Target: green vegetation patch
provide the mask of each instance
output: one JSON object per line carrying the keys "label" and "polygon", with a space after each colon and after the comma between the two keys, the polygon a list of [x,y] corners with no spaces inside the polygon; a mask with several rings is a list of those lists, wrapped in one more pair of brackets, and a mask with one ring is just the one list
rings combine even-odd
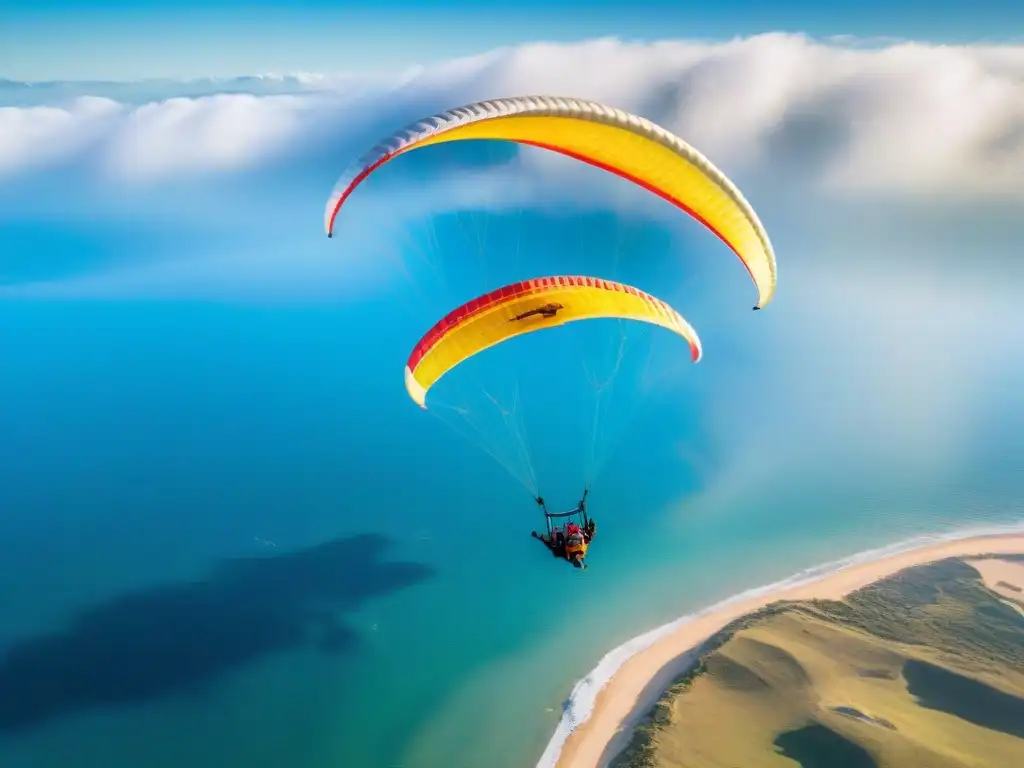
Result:
{"label": "green vegetation patch", "polygon": [[976,570],[957,559],[948,559],[903,571],[851,594],[843,601],[812,601],[800,607],[835,622],[894,642],[927,647],[948,655],[967,658],[976,663],[996,668],[1005,665],[1024,672],[1024,616],[998,599],[980,580]]}

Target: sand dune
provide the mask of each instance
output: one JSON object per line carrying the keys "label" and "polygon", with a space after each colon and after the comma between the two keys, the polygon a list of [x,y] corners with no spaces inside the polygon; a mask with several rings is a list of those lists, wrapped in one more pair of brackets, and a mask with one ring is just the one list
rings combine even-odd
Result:
{"label": "sand dune", "polygon": [[[857,590],[907,568],[952,557],[1024,553],[1024,534],[1005,534],[976,537],[933,544],[868,562],[858,563],[823,576],[817,580],[731,603],[714,612],[698,616],[626,661],[599,693],[590,717],[568,736],[557,761],[557,768],[592,768],[605,765],[628,743],[633,728],[658,700],[670,683],[693,663],[695,650],[707,639],[732,621],[778,600],[840,599]],[[1024,587],[1024,566],[1006,561],[971,561],[994,590],[1000,582],[1009,586],[998,586],[1001,595],[1020,598],[1012,587]]]}

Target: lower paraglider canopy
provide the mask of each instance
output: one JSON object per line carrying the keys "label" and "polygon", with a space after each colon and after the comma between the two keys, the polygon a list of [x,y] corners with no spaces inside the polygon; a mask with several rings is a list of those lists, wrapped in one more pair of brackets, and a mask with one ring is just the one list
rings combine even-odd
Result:
{"label": "lower paraglider canopy", "polygon": [[405,371],[406,388],[411,398],[424,409],[427,391],[446,373],[477,353],[517,336],[579,320],[603,318],[621,318],[652,324],[671,330],[689,342],[692,361],[697,362],[701,356],[700,341],[695,331],[683,317],[665,302],[631,286],[598,278],[581,276],[557,276],[532,279],[511,284],[482,295],[451,311],[420,339],[409,358]]}

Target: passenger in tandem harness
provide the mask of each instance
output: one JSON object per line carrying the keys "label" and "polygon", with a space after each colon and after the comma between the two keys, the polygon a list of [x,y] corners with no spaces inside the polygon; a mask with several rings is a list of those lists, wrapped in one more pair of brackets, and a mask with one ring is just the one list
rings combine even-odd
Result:
{"label": "passenger in tandem harness", "polygon": [[[545,544],[555,557],[564,558],[577,568],[586,569],[585,560],[590,543],[596,532],[596,523],[587,515],[586,500],[589,489],[585,489],[583,496],[575,508],[566,512],[550,513],[543,498],[538,496],[535,501],[542,509],[545,516],[546,534],[540,534],[532,530],[531,535]],[[570,518],[564,526],[553,524],[552,519]]]}

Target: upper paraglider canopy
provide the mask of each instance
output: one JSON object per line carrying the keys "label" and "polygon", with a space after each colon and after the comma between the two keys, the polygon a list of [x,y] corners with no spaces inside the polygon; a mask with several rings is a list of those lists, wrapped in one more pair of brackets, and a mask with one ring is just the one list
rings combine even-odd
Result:
{"label": "upper paraglider canopy", "polygon": [[777,285],[775,256],[767,234],[753,209],[733,183],[699,152],[678,137],[646,119],[602,104],[576,99],[545,96],[495,99],[476,103],[428,117],[383,140],[347,170],[336,185],[325,207],[325,231],[331,237],[339,210],[353,190],[374,171],[392,158],[417,148],[459,140],[501,140],[539,147],[578,159],[629,180],[667,200],[705,225],[736,253],[753,279],[758,293],[757,310],[769,304]]}
{"label": "upper paraglider canopy", "polygon": [[619,318],[635,320],[659,326],[675,332],[689,342],[693,361],[701,359],[701,346],[697,334],[687,321],[666,303],[633,287],[592,277],[576,276],[557,276],[532,279],[508,285],[481,296],[453,310],[434,326],[416,345],[407,363],[405,374],[406,387],[411,398],[424,409],[427,391],[447,372],[475,354],[513,337],[573,321],[600,318]]}

